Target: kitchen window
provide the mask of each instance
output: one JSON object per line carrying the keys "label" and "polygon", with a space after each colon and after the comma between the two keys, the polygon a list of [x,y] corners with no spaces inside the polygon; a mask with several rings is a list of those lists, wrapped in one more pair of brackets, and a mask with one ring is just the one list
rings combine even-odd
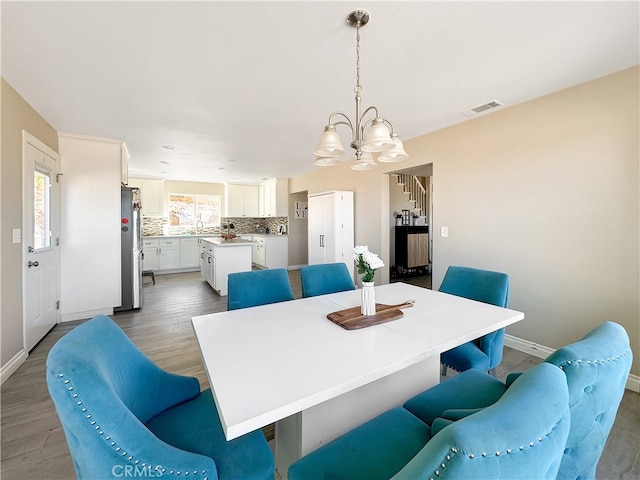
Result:
{"label": "kitchen window", "polygon": [[219,227],[221,215],[221,197],[216,195],[177,194],[173,193],[169,195],[169,221],[171,226],[196,226],[196,222],[201,221],[204,227]]}

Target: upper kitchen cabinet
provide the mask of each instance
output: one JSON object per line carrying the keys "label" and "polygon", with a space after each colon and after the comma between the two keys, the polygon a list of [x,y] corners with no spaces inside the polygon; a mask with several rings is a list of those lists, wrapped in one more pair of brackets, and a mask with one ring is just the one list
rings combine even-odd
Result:
{"label": "upper kitchen cabinet", "polygon": [[226,194],[225,208],[227,217],[258,217],[260,202],[259,198],[260,194],[260,185],[226,184],[225,192]]}
{"label": "upper kitchen cabinet", "polygon": [[141,196],[141,211],[144,216],[164,216],[164,179],[138,178],[130,178],[129,186],[140,188]]}
{"label": "upper kitchen cabinet", "polygon": [[288,216],[288,179],[273,179],[260,184],[260,209],[259,213],[261,217],[284,217]]}
{"label": "upper kitchen cabinet", "polygon": [[129,153],[126,144],[122,143],[120,153],[120,161],[121,183],[123,185],[128,185],[128,171]]}
{"label": "upper kitchen cabinet", "polygon": [[60,250],[61,264],[66,266],[61,272],[60,308],[62,321],[89,318],[99,313],[112,314],[114,307],[121,305],[121,192],[123,155],[126,151],[124,141],[59,133],[59,152],[61,156],[61,223]]}

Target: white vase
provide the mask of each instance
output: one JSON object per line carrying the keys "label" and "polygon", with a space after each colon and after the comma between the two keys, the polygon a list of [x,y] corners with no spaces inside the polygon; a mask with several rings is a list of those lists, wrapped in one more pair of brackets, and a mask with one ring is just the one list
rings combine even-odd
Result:
{"label": "white vase", "polygon": [[374,282],[366,282],[362,281],[361,298],[361,314],[368,316],[376,314],[375,299],[375,295]]}

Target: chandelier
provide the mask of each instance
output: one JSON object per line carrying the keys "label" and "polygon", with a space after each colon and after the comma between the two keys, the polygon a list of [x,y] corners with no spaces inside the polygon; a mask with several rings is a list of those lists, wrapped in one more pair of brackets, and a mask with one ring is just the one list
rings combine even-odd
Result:
{"label": "chandelier", "polygon": [[[347,18],[347,22],[356,29],[356,85],[354,89],[356,107],[354,124],[344,112],[336,111],[331,114],[322,134],[318,145],[314,152],[316,156],[315,166],[330,166],[338,164],[340,160],[340,156],[346,152],[336,129],[337,125],[345,125],[351,129],[352,140],[350,146],[355,150],[356,162],[350,167],[355,170],[364,170],[373,168],[377,165],[372,154],[377,153],[377,161],[382,162],[398,162],[408,158],[401,141],[388,120],[379,116],[377,107],[371,106],[367,108],[361,113],[360,54],[360,28],[366,25],[369,20],[369,13],[364,10],[354,10]],[[372,118],[364,120],[368,115]]]}

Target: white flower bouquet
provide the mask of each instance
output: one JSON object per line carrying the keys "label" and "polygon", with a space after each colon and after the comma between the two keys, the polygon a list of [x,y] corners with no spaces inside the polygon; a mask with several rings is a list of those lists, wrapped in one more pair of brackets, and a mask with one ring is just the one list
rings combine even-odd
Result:
{"label": "white flower bouquet", "polygon": [[375,254],[369,251],[368,246],[356,246],[353,250],[353,257],[359,274],[363,275],[361,280],[364,282],[371,282],[373,281],[376,270],[384,266],[384,264],[380,258]]}

